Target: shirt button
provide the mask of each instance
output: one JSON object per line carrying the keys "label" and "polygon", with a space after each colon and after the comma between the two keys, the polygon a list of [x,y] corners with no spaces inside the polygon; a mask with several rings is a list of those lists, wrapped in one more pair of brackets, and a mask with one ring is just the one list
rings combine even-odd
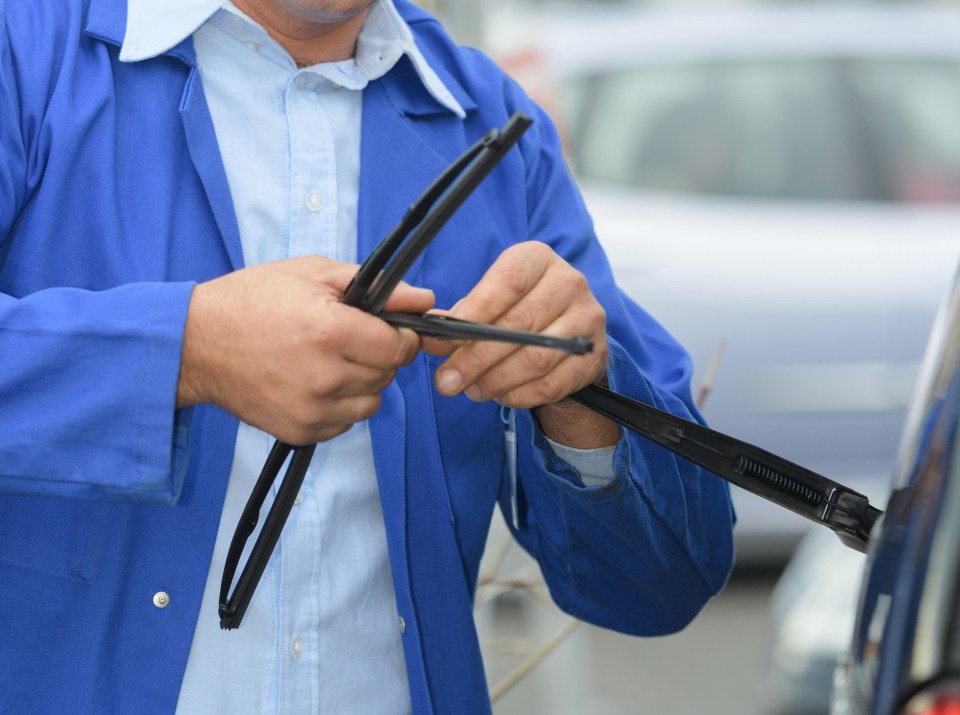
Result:
{"label": "shirt button", "polygon": [[404,634],[406,628],[405,621],[403,617],[399,617],[399,626],[401,634]]}
{"label": "shirt button", "polygon": [[252,41],[249,41],[249,40],[244,42],[244,44],[249,50],[254,51],[258,51],[258,44]]}
{"label": "shirt button", "polygon": [[302,492],[298,492],[295,498],[294,503],[295,505],[299,505],[303,500],[303,497]]}
{"label": "shirt button", "polygon": [[304,651],[304,644],[302,640],[296,635],[291,641],[290,646],[290,650],[291,654],[294,659],[299,659],[302,655]]}
{"label": "shirt button", "polygon": [[323,207],[323,199],[319,193],[312,191],[306,195],[305,202],[306,208],[312,212],[318,212]]}
{"label": "shirt button", "polygon": [[153,597],[153,603],[156,607],[161,609],[166,608],[169,604],[170,600],[169,595],[165,592],[161,591],[156,593]]}

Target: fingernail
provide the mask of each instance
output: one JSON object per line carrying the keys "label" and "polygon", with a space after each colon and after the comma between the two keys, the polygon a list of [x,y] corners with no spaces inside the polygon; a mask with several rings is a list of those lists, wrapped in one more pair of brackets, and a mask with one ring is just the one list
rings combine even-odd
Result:
{"label": "fingernail", "polygon": [[466,390],[464,394],[471,400],[475,402],[480,402],[484,401],[482,393],[480,389],[477,385],[472,385]]}
{"label": "fingernail", "polygon": [[455,303],[449,311],[450,315],[456,315],[456,313],[463,300],[461,299]]}
{"label": "fingernail", "polygon": [[437,385],[439,390],[443,393],[451,396],[457,394],[460,390],[462,382],[462,376],[455,369],[447,369],[439,372],[437,379]]}

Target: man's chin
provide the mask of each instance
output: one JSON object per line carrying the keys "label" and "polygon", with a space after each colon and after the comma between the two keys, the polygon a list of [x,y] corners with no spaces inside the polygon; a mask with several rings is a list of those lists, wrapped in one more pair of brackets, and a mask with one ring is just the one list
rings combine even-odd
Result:
{"label": "man's chin", "polygon": [[378,0],[274,0],[288,12],[303,20],[320,24],[344,22],[366,12]]}

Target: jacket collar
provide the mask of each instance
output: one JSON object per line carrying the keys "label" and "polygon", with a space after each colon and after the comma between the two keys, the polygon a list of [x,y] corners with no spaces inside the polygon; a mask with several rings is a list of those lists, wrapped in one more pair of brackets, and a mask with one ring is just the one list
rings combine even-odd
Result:
{"label": "jacket collar", "polygon": [[[440,32],[439,22],[407,0],[383,0],[389,22],[402,21],[397,31],[406,34],[401,39],[404,57],[413,66],[420,81],[416,83],[392,83],[391,99],[402,113],[412,116],[424,116],[451,112],[461,117],[477,108],[476,102],[449,70],[445,61],[426,37],[418,37],[418,28],[429,29],[434,35]],[[130,0],[130,4],[138,3],[134,11],[128,11],[128,0],[91,0],[86,30],[89,35],[124,50],[122,58],[136,60],[160,54],[171,55],[192,66],[197,64],[190,37],[192,32],[224,4],[219,0],[166,0],[162,3],[151,2],[146,4],[159,7],[166,17],[177,16],[176,31],[165,29],[157,39],[132,49],[137,40],[131,38],[128,47],[123,46],[129,25],[141,25],[147,19],[137,14],[146,3],[141,0]]]}

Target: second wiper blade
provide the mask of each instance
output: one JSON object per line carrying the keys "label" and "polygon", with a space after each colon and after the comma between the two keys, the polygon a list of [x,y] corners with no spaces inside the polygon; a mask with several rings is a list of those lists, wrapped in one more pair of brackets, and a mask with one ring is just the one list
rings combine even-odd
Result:
{"label": "second wiper blade", "polygon": [[858,551],[865,551],[871,528],[883,512],[869,505],[867,497],[821,475],[759,448],[693,422],[598,386],[590,386],[571,395],[575,400],[734,484],[805,517],[831,528],[846,545]]}
{"label": "second wiper blade", "polygon": [[376,315],[395,327],[409,328],[422,336],[447,340],[487,340],[551,348],[578,355],[586,354],[592,351],[593,343],[589,338],[582,336],[564,337],[552,336],[534,332],[508,329],[486,324],[470,322],[443,315],[388,312],[381,312]]}

